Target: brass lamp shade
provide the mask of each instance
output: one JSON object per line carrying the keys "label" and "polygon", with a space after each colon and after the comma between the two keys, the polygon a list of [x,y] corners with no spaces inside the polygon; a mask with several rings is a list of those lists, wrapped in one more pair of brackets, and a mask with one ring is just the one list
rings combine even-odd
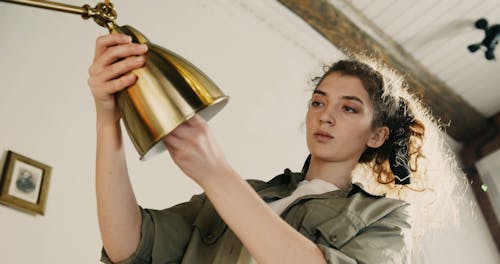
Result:
{"label": "brass lamp shade", "polygon": [[86,4],[81,7],[44,0],[0,0],[0,2],[6,2],[40,8],[81,15],[83,19],[93,18],[98,25],[105,27],[112,33],[121,33],[131,36],[135,43],[147,44],[149,48],[147,53],[145,66],[133,71],[139,78],[133,86],[127,88],[116,95],[122,118],[129,135],[142,160],[145,160],[166,149],[161,140],[178,126],[196,114],[200,114],[207,121],[226,105],[228,98],[209,78],[193,65],[175,53],[152,43],[142,34],[131,26],[119,26],[114,23],[117,16],[112,3],[99,3],[93,8]]}
{"label": "brass lamp shade", "polygon": [[226,105],[228,98],[207,76],[191,63],[169,50],[152,43],[137,30],[130,26],[116,26],[110,29],[111,33],[120,33],[130,35],[135,43],[147,44],[149,49],[146,55],[146,62],[144,67],[133,71],[139,77],[136,83],[117,94],[117,99],[124,123],[130,137],[142,160],[145,160],[166,149],[161,140],[178,126],[198,113],[207,121]]}

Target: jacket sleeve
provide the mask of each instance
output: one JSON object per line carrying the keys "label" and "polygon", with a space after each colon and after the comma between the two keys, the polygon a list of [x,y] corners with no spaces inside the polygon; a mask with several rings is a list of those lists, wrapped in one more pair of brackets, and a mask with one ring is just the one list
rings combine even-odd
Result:
{"label": "jacket sleeve", "polygon": [[[328,230],[320,230],[324,238],[323,243],[318,243],[318,247],[322,250],[328,263],[343,264],[348,264],[395,263],[399,264],[408,262],[409,252],[408,243],[410,226],[408,222],[407,204],[397,208],[382,218],[357,231],[354,223],[346,227],[346,223],[339,223],[343,226],[343,230],[338,230],[333,233]],[[329,230],[336,230],[334,228]]]}
{"label": "jacket sleeve", "polygon": [[[163,210],[145,209],[141,208],[142,221],[141,226],[141,236],[139,244],[135,252],[126,260],[119,262],[119,264],[141,264],[152,263],[152,259],[159,259],[169,262],[180,262],[193,231],[192,225],[197,215],[204,203],[206,199],[204,195],[195,195],[187,202]],[[101,261],[108,264],[113,263],[109,258],[103,247],[102,252]]]}

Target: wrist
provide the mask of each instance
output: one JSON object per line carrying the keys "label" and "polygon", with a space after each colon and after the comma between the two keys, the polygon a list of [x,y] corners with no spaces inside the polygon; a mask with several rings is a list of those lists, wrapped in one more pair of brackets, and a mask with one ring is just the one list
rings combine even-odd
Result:
{"label": "wrist", "polygon": [[110,125],[114,125],[119,124],[119,123],[121,116],[119,109],[115,108],[111,109],[104,108],[99,106],[100,105],[96,105],[96,120],[98,125],[103,125],[105,126]]}
{"label": "wrist", "polygon": [[241,180],[240,176],[235,172],[229,164],[225,163],[212,172],[208,172],[207,171],[205,175],[201,175],[195,179],[199,186],[206,191],[211,190],[215,188],[224,188],[225,185],[229,184],[235,180]]}

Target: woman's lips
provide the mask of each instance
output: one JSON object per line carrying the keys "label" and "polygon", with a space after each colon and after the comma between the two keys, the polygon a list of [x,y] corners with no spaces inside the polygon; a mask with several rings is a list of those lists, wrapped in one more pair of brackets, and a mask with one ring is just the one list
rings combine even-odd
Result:
{"label": "woman's lips", "polygon": [[319,131],[319,132],[314,133],[314,137],[318,140],[322,142],[325,142],[330,140],[334,138],[331,134],[328,133],[323,131]]}

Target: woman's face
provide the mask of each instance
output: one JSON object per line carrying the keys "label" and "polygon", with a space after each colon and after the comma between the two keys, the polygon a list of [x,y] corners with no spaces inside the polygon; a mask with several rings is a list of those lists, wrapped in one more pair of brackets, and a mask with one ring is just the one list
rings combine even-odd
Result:
{"label": "woman's face", "polygon": [[308,111],[306,120],[307,126],[307,141],[308,147],[313,157],[326,161],[335,162],[351,161],[357,163],[367,146],[372,147],[378,147],[380,142],[374,142],[374,138],[377,134],[377,129],[373,128],[372,124],[374,113],[373,105],[368,93],[359,78],[352,76],[344,75],[335,72],[328,75],[324,78],[313,93]]}

